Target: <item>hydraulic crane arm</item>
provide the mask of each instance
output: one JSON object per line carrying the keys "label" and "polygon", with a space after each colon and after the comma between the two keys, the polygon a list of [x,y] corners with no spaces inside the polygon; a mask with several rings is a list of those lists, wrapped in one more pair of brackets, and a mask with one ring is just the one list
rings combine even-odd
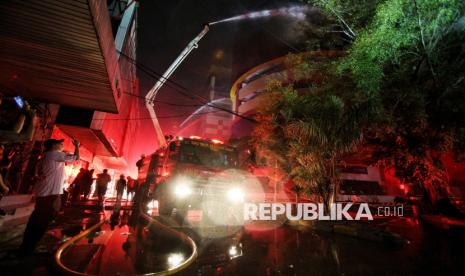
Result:
{"label": "hydraulic crane arm", "polygon": [[205,35],[209,30],[209,25],[205,24],[202,30],[186,47],[171,65],[160,78],[147,94],[145,100],[146,106],[150,114],[152,122],[155,128],[156,133],[160,146],[166,145],[166,140],[159,124],[154,107],[154,102],[157,94],[160,89],[165,83],[172,74],[177,68],[191,52],[193,49],[198,48],[198,43]]}

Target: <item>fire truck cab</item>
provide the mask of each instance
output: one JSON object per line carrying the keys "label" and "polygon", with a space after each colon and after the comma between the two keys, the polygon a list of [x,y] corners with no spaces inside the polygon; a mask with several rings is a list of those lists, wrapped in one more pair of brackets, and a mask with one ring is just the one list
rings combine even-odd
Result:
{"label": "fire truck cab", "polygon": [[175,215],[184,219],[189,212],[198,214],[203,219],[210,219],[216,223],[221,224],[231,219],[227,216],[234,216],[235,220],[241,221],[243,208],[241,204],[245,201],[250,178],[247,173],[239,169],[238,154],[235,148],[225,144],[220,141],[192,136],[188,138],[177,137],[168,142],[168,146],[157,151],[143,160],[139,180],[146,183],[149,192],[158,202],[158,208],[160,216],[170,216]]}

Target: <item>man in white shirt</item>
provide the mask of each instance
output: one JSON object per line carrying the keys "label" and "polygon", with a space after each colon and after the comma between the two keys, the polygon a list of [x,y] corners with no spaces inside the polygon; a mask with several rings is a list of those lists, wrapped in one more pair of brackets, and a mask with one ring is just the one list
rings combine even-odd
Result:
{"label": "man in white shirt", "polygon": [[65,175],[65,162],[73,162],[79,159],[79,147],[80,143],[76,140],[72,140],[75,149],[73,154],[63,152],[63,140],[50,139],[44,142],[45,151],[44,156],[38,163],[37,174],[38,181],[35,185],[35,208],[29,219],[23,238],[23,242],[20,248],[20,253],[24,255],[32,254],[37,244],[45,233],[50,222],[56,217],[61,206],[61,194],[63,194],[63,187]]}

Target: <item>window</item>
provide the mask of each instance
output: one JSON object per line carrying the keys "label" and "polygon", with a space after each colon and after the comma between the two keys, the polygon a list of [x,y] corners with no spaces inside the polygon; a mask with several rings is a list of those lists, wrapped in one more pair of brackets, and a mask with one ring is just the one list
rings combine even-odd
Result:
{"label": "window", "polygon": [[221,146],[213,145],[209,143],[205,143],[192,141],[193,142],[182,143],[180,150],[180,162],[185,163],[200,165],[213,168],[218,168],[237,167],[237,153],[235,150]]}

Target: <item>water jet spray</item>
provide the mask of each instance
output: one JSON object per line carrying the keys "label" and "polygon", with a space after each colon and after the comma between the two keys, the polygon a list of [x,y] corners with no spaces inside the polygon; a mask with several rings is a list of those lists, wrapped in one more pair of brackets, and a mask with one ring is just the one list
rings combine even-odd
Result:
{"label": "water jet spray", "polygon": [[308,6],[292,6],[292,7],[264,10],[260,11],[252,12],[220,20],[209,23],[209,25],[214,25],[220,23],[230,22],[251,19],[256,19],[265,17],[284,16],[288,16],[293,17],[299,19],[304,19],[308,10]]}
{"label": "water jet spray", "polygon": [[210,26],[226,22],[231,22],[250,19],[256,19],[265,17],[284,16],[290,16],[299,19],[304,19],[308,10],[308,6],[294,6],[285,8],[267,10],[252,12],[220,20],[204,24],[201,32],[191,41],[170,66],[150,90],[145,97],[145,102],[154,126],[159,144],[161,146],[166,146],[166,140],[159,124],[154,107],[154,102],[158,92],[177,68],[191,52],[194,49],[198,48],[198,43],[206,34],[210,30]]}

